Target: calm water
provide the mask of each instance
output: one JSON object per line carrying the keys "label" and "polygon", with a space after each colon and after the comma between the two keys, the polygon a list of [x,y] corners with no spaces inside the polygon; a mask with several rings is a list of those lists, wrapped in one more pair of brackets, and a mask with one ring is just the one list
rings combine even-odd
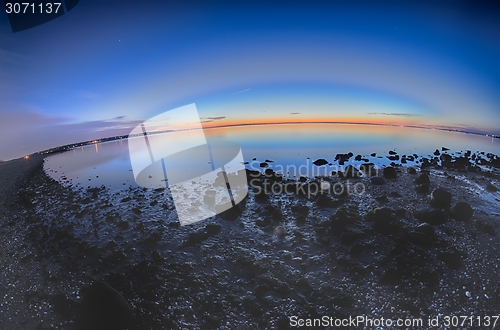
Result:
{"label": "calm water", "polygon": [[[205,130],[206,141],[226,140],[238,143],[243,153],[247,168],[260,169],[259,165],[266,160],[274,160],[269,163],[270,167],[291,177],[295,174],[312,176],[325,174],[338,165],[334,160],[336,154],[351,152],[379,165],[385,165],[391,162],[386,157],[389,150],[395,150],[400,155],[406,154],[431,155],[435,149],[448,148],[450,154],[466,150],[491,152],[500,155],[500,140],[483,136],[437,130],[384,126],[317,124],[293,124],[291,125],[266,125],[209,129]],[[127,139],[111,142],[87,146],[60,154],[53,155],[47,158],[44,166],[47,173],[55,179],[68,184],[96,187],[102,186],[119,187],[136,186],[131,168]],[[332,163],[332,167],[317,167],[311,163],[318,158],[323,158]],[[362,164],[363,162],[354,161],[354,156],[347,164]],[[377,157],[370,157],[371,153],[377,153]]]}

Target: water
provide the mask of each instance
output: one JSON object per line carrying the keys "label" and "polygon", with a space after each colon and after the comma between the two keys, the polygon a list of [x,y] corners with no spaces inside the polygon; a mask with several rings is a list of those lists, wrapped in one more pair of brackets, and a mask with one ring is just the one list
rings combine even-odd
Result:
{"label": "water", "polygon": [[[311,176],[327,174],[339,165],[334,160],[336,154],[351,152],[379,165],[388,165],[391,161],[386,158],[389,150],[394,150],[399,154],[427,156],[444,146],[450,149],[448,153],[452,154],[467,150],[489,152],[500,155],[500,140],[485,136],[437,130],[389,126],[334,124],[288,124],[284,125],[266,125],[205,129],[205,135],[209,143],[218,140],[226,140],[238,143],[241,148],[247,168],[262,170],[260,163],[266,160],[274,160],[268,163],[271,168],[286,175],[288,171],[290,177],[304,175]],[[136,186],[130,162],[127,139],[86,146],[63,153],[53,155],[47,158],[44,167],[49,175],[60,182],[85,187],[96,187],[105,186],[117,188]],[[332,166],[317,167],[311,163],[318,158],[325,158]],[[361,164],[365,161],[354,161],[354,156],[347,164]],[[375,158],[369,155],[376,153]]]}

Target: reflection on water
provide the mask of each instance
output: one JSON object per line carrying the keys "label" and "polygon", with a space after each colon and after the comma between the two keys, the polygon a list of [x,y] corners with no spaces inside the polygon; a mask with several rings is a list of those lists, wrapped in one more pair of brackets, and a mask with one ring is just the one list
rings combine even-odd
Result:
{"label": "reflection on water", "polygon": [[[205,135],[208,142],[219,140],[228,140],[238,143],[242,150],[248,168],[261,169],[258,165],[266,160],[274,160],[268,164],[275,169],[289,169],[294,166],[308,169],[306,174],[313,175],[318,173],[318,168],[311,162],[322,157],[336,166],[334,159],[336,154],[351,152],[379,165],[388,165],[391,161],[385,157],[389,150],[396,150],[399,155],[408,154],[428,155],[444,146],[450,149],[449,153],[467,150],[491,152],[500,155],[500,141],[489,137],[437,130],[387,126],[334,124],[288,124],[286,125],[266,125],[205,129]],[[47,158],[45,165],[46,172],[52,177],[63,182],[93,187],[106,186],[121,187],[136,186],[129,158],[127,140],[116,141],[82,147],[65,153],[53,155]],[[362,164],[364,161],[356,161],[352,158],[347,164]],[[376,153],[375,158],[370,155]],[[313,174],[312,169],[316,170]]]}

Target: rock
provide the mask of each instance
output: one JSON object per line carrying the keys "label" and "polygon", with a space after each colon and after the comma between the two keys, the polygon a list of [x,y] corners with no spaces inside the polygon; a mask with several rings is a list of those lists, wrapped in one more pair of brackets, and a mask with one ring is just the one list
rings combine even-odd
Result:
{"label": "rock", "polygon": [[415,187],[416,191],[419,193],[427,193],[429,190],[429,184],[427,183],[422,183],[424,184],[420,184]]}
{"label": "rock", "polygon": [[126,299],[116,290],[107,284],[101,281],[96,281],[84,292],[80,310],[80,316],[77,323],[79,329],[114,330],[135,329],[133,311]]}
{"label": "rock", "polygon": [[117,223],[117,227],[124,230],[129,228],[130,226],[130,225],[129,221],[126,220],[122,220]]}
{"label": "rock", "polygon": [[488,183],[486,186],[486,190],[490,192],[497,192],[499,189],[491,183]]}
{"label": "rock", "polygon": [[393,215],[392,209],[387,208],[377,208],[367,213],[365,220],[374,222],[373,228],[376,232],[383,233],[393,233],[397,232],[398,228],[397,224],[397,219]]}
{"label": "rock", "polygon": [[398,153],[392,150],[388,152],[390,155],[395,155]]}
{"label": "rock", "polygon": [[283,237],[287,234],[285,228],[281,226],[277,226],[274,231],[277,236],[279,237]]}
{"label": "rock", "polygon": [[399,155],[394,155],[392,156],[387,156],[388,159],[392,161],[396,161],[400,159]]}
{"label": "rock", "polygon": [[424,222],[420,224],[415,228],[415,231],[423,233],[431,237],[433,237],[435,233],[434,227],[428,223],[426,222]]}
{"label": "rock", "polygon": [[466,222],[471,220],[473,214],[473,210],[471,206],[466,202],[458,202],[451,208],[450,212],[451,216],[458,221],[461,221]]}
{"label": "rock", "polygon": [[266,217],[267,218],[261,219],[257,219],[255,222],[257,226],[262,227],[266,227],[272,224],[272,223],[271,219]]}
{"label": "rock", "polygon": [[450,149],[443,146],[442,149],[442,151],[447,151]]}
{"label": "rock", "polygon": [[371,153],[370,157],[371,156],[372,157],[376,157],[376,153]]}
{"label": "rock", "polygon": [[393,167],[385,167],[383,170],[383,174],[386,179],[396,179],[397,177],[397,173],[395,168]]}
{"label": "rock", "polygon": [[407,237],[409,241],[417,245],[424,246],[428,246],[432,244],[432,238],[426,234],[421,232],[415,231],[411,231],[407,233]]}
{"label": "rock", "polygon": [[443,165],[447,165],[451,164],[452,158],[450,155],[446,154],[442,154],[440,157],[440,159]]}
{"label": "rock", "polygon": [[385,184],[385,180],[381,177],[372,177],[371,176],[370,181],[373,185],[381,185]]}
{"label": "rock", "polygon": [[437,148],[433,154],[436,156],[439,156],[440,154],[440,152]]}
{"label": "rock", "polygon": [[220,224],[214,223],[210,223],[205,226],[205,228],[206,232],[211,235],[213,235],[218,233],[221,231],[222,227]]}
{"label": "rock", "polygon": [[293,212],[296,212],[305,216],[307,216],[309,213],[309,207],[306,205],[293,205],[291,209],[292,209]]}
{"label": "rock", "polygon": [[442,188],[438,188],[434,190],[433,190],[430,196],[430,202],[431,206],[436,207],[442,207],[446,208],[450,206],[452,197],[451,193],[446,190]]}
{"label": "rock", "polygon": [[443,224],[446,222],[447,218],[446,214],[440,209],[436,209],[430,208],[428,209],[420,210],[415,213],[416,218],[420,220],[422,222],[426,222],[429,224],[434,225],[438,225]]}
{"label": "rock", "polygon": [[358,178],[361,176],[361,172],[353,166],[352,165],[348,165],[344,170],[343,172],[339,171],[338,173],[339,177],[348,178]]}
{"label": "rock", "polygon": [[362,160],[362,156],[361,155],[357,155],[355,158],[356,161],[361,161]]}
{"label": "rock", "polygon": [[368,163],[360,165],[360,170],[364,172],[365,173],[371,173],[375,166],[375,164],[373,163]]}
{"label": "rock", "polygon": [[416,169],[413,167],[409,167],[408,169],[408,173],[411,174],[416,174]]}
{"label": "rock", "polygon": [[318,159],[312,163],[317,166],[322,166],[328,164],[328,163],[329,162],[324,159]]}
{"label": "rock", "polygon": [[267,168],[269,166],[268,163],[264,162],[263,162],[258,165],[262,168]]}
{"label": "rock", "polygon": [[430,182],[429,176],[425,173],[422,173],[416,178],[414,182],[417,184],[425,184],[423,183],[429,184]]}

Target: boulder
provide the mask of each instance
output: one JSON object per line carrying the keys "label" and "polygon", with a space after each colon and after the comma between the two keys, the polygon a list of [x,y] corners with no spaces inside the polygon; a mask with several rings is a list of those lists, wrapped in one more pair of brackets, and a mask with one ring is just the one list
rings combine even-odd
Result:
{"label": "boulder", "polygon": [[431,237],[424,233],[416,231],[411,231],[407,233],[407,239],[411,242],[417,245],[423,246],[427,246],[431,245],[433,240],[432,237]]}
{"label": "boulder", "polygon": [[372,177],[371,176],[370,181],[373,185],[381,185],[385,184],[385,180],[381,177]]}
{"label": "boulder", "polygon": [[425,222],[432,225],[438,225],[443,224],[447,221],[447,217],[445,213],[440,209],[427,208],[429,209],[420,210],[415,213],[416,218],[420,220],[421,222]]}
{"label": "boulder", "polygon": [[101,281],[96,281],[88,288],[84,292],[80,310],[80,317],[77,323],[79,329],[112,330],[116,330],[135,329],[133,314],[133,310],[125,298],[116,290],[107,284]]}
{"label": "boulder", "polygon": [[395,168],[393,167],[385,167],[383,171],[383,174],[386,179],[396,179],[397,177],[397,173]]}
{"label": "boulder", "polygon": [[466,222],[471,220],[473,214],[473,210],[471,206],[466,202],[458,202],[451,208],[450,213],[451,215],[455,220],[460,221]]}
{"label": "boulder", "polygon": [[451,203],[452,197],[451,193],[446,190],[442,188],[437,188],[432,191],[430,197],[430,205],[434,207],[445,208],[449,207]]}
{"label": "boulder", "polygon": [[498,190],[498,188],[491,183],[488,183],[486,186],[486,190],[490,192],[497,192]]}
{"label": "boulder", "polygon": [[328,164],[328,163],[329,162],[324,159],[318,159],[314,161],[313,164],[317,166],[322,166]]}
{"label": "boulder", "polygon": [[435,233],[434,227],[428,223],[426,222],[422,222],[424,223],[419,224],[415,229],[416,232],[420,232],[425,234],[429,236],[429,237],[433,237]]}
{"label": "boulder", "polygon": [[422,173],[416,178],[414,182],[417,184],[429,184],[430,182],[429,176],[425,173]]}
{"label": "boulder", "polygon": [[429,190],[429,184],[425,183],[421,184],[420,184],[415,187],[416,191],[419,193],[427,193]]}
{"label": "boulder", "polygon": [[362,175],[360,171],[353,166],[352,165],[348,165],[344,170],[345,171],[341,172],[339,170],[339,177],[350,178],[358,178]]}

